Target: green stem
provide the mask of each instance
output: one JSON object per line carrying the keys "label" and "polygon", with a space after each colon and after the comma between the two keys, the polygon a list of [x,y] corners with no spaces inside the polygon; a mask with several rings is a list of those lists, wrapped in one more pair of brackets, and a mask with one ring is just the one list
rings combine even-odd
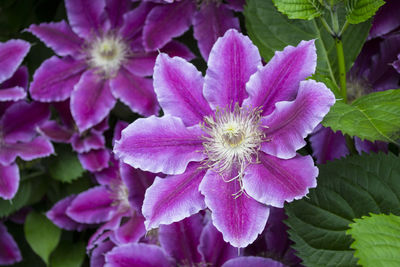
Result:
{"label": "green stem", "polygon": [[343,26],[338,35],[339,38],[341,38],[344,32],[347,28],[349,26],[349,22],[346,20],[345,24]]}
{"label": "green stem", "polygon": [[338,63],[339,71],[339,79],[342,97],[343,97],[345,103],[347,103],[347,97],[346,78],[346,73],[345,62],[344,57],[343,46],[342,42],[340,38],[336,37],[335,39],[335,43],[337,54]]}
{"label": "green stem", "polygon": [[322,24],[327,31],[328,31],[331,36],[335,36],[335,34],[324,18],[321,16],[320,15],[320,19],[322,23]]}
{"label": "green stem", "polygon": [[337,36],[339,32],[339,23],[338,16],[336,10],[334,10],[330,9],[332,23],[333,31],[336,34],[333,36]]}
{"label": "green stem", "polygon": [[351,136],[347,135],[345,135],[346,143],[350,153],[350,155],[354,155],[358,154],[357,149],[356,151],[354,140]]}

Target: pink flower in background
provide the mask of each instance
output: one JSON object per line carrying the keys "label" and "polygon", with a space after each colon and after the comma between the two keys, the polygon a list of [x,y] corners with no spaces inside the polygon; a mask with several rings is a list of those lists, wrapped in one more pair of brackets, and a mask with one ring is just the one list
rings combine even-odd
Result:
{"label": "pink flower in background", "polygon": [[256,239],[257,235],[263,231],[269,215],[269,205],[282,208],[285,202],[301,198],[307,194],[309,188],[316,186],[318,171],[311,157],[297,155],[296,151],[305,145],[304,139],[319,123],[335,102],[335,97],[324,84],[305,79],[314,73],[316,65],[316,54],[314,41],[302,42],[296,47],[289,46],[276,54],[266,66],[262,66],[259,52],[249,39],[235,30],[230,30],[213,45],[208,62],[208,69],[204,78],[193,65],[178,57],[171,58],[162,52],[157,59],[154,74],[154,85],[158,100],[165,114],[162,118],[152,117],[137,120],[122,131],[122,138],[114,145],[114,152],[126,163],[136,168],[156,173],[160,172],[170,175],[163,179],[157,177],[152,186],[147,189],[142,209],[147,230],[179,221],[207,207],[211,210],[213,224],[223,235],[224,240],[236,247],[245,247]]}

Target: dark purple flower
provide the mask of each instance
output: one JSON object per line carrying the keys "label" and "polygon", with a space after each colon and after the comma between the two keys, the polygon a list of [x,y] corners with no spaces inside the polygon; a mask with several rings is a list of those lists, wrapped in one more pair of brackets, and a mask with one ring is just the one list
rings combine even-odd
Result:
{"label": "dark purple flower", "polygon": [[13,238],[8,232],[6,227],[5,226],[1,221],[0,223],[0,265],[11,265],[22,260],[21,252],[20,251],[17,244]]}
{"label": "dark purple flower", "polygon": [[[224,34],[228,29],[233,28],[240,30],[239,21],[234,15],[234,11],[242,11],[245,0],[229,0],[224,3],[219,0],[201,0],[203,1],[190,0],[174,1],[166,0],[164,1],[153,1],[151,2],[164,3],[163,5],[158,5],[151,11],[146,19],[144,29],[144,45],[146,49],[150,51],[162,47],[174,37],[181,35],[193,24],[194,36],[198,42],[198,46],[201,54],[205,60],[207,60],[212,47],[216,40]],[[166,23],[154,23],[158,21],[163,21]]]}
{"label": "dark purple flower", "polygon": [[[33,99],[44,102],[62,101],[71,98],[70,104],[72,115],[80,132],[84,131],[99,123],[105,118],[116,103],[116,99],[120,99],[134,111],[146,116],[158,113],[159,107],[152,86],[152,80],[145,77],[152,75],[155,59],[159,52],[152,50],[145,53],[142,43],[142,28],[148,13],[152,10],[153,4],[143,3],[133,10],[128,12],[129,4],[128,0],[107,1],[103,0],[66,0],[66,9],[71,27],[64,21],[53,23],[43,23],[39,25],[31,25],[28,30],[39,38],[48,46],[53,49],[60,58],[55,56],[45,61],[36,71],[30,88],[30,92]],[[193,56],[186,47],[174,42],[163,47],[164,51],[190,58]]]}
{"label": "dark purple flower", "polygon": [[145,119],[138,119],[122,131],[122,139],[116,142],[114,152],[126,163],[143,170],[170,174],[164,179],[156,178],[153,184],[146,192],[142,210],[147,230],[181,220],[207,207],[212,211],[212,223],[223,234],[224,240],[236,247],[244,247],[254,241],[264,228],[269,214],[268,205],[283,207],[284,202],[301,198],[307,194],[309,188],[315,187],[318,171],[310,156],[302,157],[295,152],[306,144],[304,139],[317,125],[335,102],[334,96],[324,84],[305,79],[315,72],[316,56],[314,41],[302,42],[296,47],[289,46],[275,56],[266,66],[262,66],[261,59],[257,49],[248,38],[234,30],[230,30],[216,42],[210,54],[205,78],[189,63],[178,57],[171,58],[162,52],[157,58],[154,75],[154,85],[158,100],[165,113],[164,117],[158,118],[153,116]]}
{"label": "dark purple flower", "polygon": [[18,156],[23,160],[28,161],[39,158],[48,156],[55,151],[50,141],[38,135],[36,128],[49,119],[50,113],[47,104],[37,103],[28,103],[21,100],[10,105],[1,116],[0,121],[0,197],[7,199],[13,198],[18,189],[20,176],[18,167],[15,161]]}
{"label": "dark purple flower", "polygon": [[10,40],[4,43],[0,43],[0,62],[1,66],[0,71],[0,101],[17,101],[26,98],[26,91],[27,87],[28,77],[27,69],[24,67],[18,68],[29,51],[30,49],[30,44],[25,41],[21,40]]}

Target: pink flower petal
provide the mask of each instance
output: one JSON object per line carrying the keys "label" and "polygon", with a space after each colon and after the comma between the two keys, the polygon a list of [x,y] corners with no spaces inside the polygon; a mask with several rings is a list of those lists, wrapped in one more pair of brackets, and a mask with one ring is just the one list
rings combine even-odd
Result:
{"label": "pink flower petal", "polygon": [[56,22],[44,23],[37,25],[32,24],[27,30],[36,36],[49,47],[53,49],[59,56],[78,55],[81,51],[83,43],[83,39],[82,39],[74,33],[69,25],[64,21]]}
{"label": "pink flower petal", "polygon": [[240,267],[244,266],[261,267],[267,267],[265,266],[272,267],[286,267],[286,265],[284,264],[269,258],[257,257],[252,256],[249,256],[245,257],[240,257],[233,259],[232,259],[225,263],[222,267]]}
{"label": "pink flower petal", "polygon": [[241,104],[243,100],[247,97],[245,86],[251,75],[257,71],[257,68],[261,66],[261,59],[258,50],[247,36],[245,36],[233,29],[227,31],[223,37],[219,38],[213,47],[209,56],[208,67],[206,74],[204,88],[204,95],[213,109],[220,108],[225,108],[231,106],[233,108],[235,103]]}
{"label": "pink flower petal", "polygon": [[0,264],[3,265],[9,265],[13,264],[22,260],[21,252],[20,251],[17,244],[13,238],[8,232],[6,227],[5,227],[3,223],[0,222]]}
{"label": "pink flower petal", "polygon": [[20,178],[19,171],[17,164],[13,164],[6,166],[2,166],[4,165],[0,164],[0,197],[4,199],[12,199],[15,195],[18,190]]}
{"label": "pink flower petal", "polygon": [[71,103],[70,101],[72,115],[78,127],[80,132],[82,132],[94,126],[99,123],[109,114],[110,110],[114,107],[116,100],[112,94],[110,89],[109,82],[96,74],[94,70],[84,72],[80,80],[75,86],[74,90],[71,95]]}
{"label": "pink flower petal", "polygon": [[83,168],[91,172],[95,172],[100,171],[107,167],[110,159],[110,154],[107,150],[103,149],[99,149],[97,150],[92,150],[88,152],[78,154],[78,157],[81,163]]}
{"label": "pink flower petal", "polygon": [[239,30],[240,28],[239,21],[231,10],[227,9],[227,5],[221,4],[215,5],[217,4],[210,2],[212,3],[205,3],[201,6],[200,10],[196,13],[193,19],[193,26],[194,36],[198,42],[198,46],[201,54],[203,58],[207,61],[210,52],[212,47],[219,37],[223,36],[225,32],[229,29],[233,28]]}
{"label": "pink flower petal", "polygon": [[111,24],[111,28],[116,28],[120,27],[123,23],[123,15],[127,12],[129,11],[130,5],[131,4],[129,0],[106,0],[106,5],[105,9],[108,15]]}
{"label": "pink flower petal", "polygon": [[215,227],[222,233],[224,241],[228,242],[235,247],[245,247],[253,242],[263,230],[267,221],[269,214],[269,209],[266,205],[262,204],[251,198],[243,194],[236,198],[233,196],[241,190],[238,181],[225,182],[220,175],[212,170],[208,170],[199,187],[201,192],[205,197],[206,206],[212,211],[212,221]]}
{"label": "pink flower petal", "polygon": [[43,102],[63,101],[69,98],[74,87],[78,82],[83,72],[87,67],[83,61],[78,61],[71,58],[59,58],[54,56],[43,62],[41,66],[36,70],[33,76],[33,80],[30,86],[30,93],[33,99]]}
{"label": "pink flower petal", "polygon": [[312,80],[301,81],[296,99],[292,102],[282,101],[275,104],[275,110],[269,115],[261,119],[262,125],[269,127],[264,130],[266,137],[271,140],[262,143],[262,151],[280,158],[287,159],[296,156],[296,151],[306,144],[304,138],[313,131],[316,126],[321,122],[323,118],[328,112],[330,108],[335,102],[335,97],[331,91],[322,83],[316,82]]}
{"label": "pink flower petal", "polygon": [[242,105],[256,108],[254,107],[261,107],[264,115],[270,114],[274,109],[274,104],[279,101],[292,101],[296,96],[299,84],[303,80],[314,73],[316,68],[317,58],[316,50],[314,40],[310,41],[303,41],[296,47],[288,46],[282,51],[277,51],[274,57],[252,77],[246,87],[249,97]]}
{"label": "pink flower petal", "polygon": [[25,57],[30,49],[30,44],[25,41],[16,39],[12,39],[4,43],[0,43],[0,62],[1,66],[0,71],[0,83],[10,78],[14,73],[22,62]]}
{"label": "pink flower petal", "polygon": [[116,245],[117,244],[122,244],[135,243],[139,241],[141,237],[143,237],[146,233],[145,227],[144,224],[145,219],[142,215],[135,213],[131,216],[128,221],[127,221],[122,225],[117,228],[114,233],[115,237],[111,239],[115,240]]}
{"label": "pink flower petal", "polygon": [[193,125],[203,121],[204,116],[208,115],[212,112],[207,102],[202,94],[203,82],[203,78],[201,73],[194,66],[183,59],[178,57],[170,58],[167,54],[161,53],[157,58],[156,65],[154,71],[154,86],[159,102],[165,113],[181,118],[187,126]]}
{"label": "pink flower petal", "polygon": [[269,205],[282,208],[285,201],[290,202],[296,199],[300,199],[306,195],[310,189],[317,186],[316,178],[318,175],[318,168],[314,166],[314,163],[311,156],[299,156],[289,159],[281,159],[261,152],[259,155],[260,164],[251,164],[246,168],[243,183],[244,188],[248,195],[260,202]]}
{"label": "pink flower petal", "polygon": [[151,79],[140,77],[133,74],[128,71],[124,68],[121,68],[115,78],[111,80],[110,85],[112,94],[115,98],[119,98],[121,101],[127,105],[134,111],[145,116],[156,115],[158,114],[160,107],[159,107],[153,87],[153,83]]}
{"label": "pink flower petal", "polygon": [[201,161],[206,156],[201,152],[203,148],[201,136],[203,131],[198,127],[186,128],[181,120],[178,118],[167,115],[161,118],[153,116],[145,119],[138,119],[122,131],[122,138],[115,143],[114,152],[121,160],[135,168],[139,168],[145,171],[150,171],[154,173],[161,172],[167,174],[180,174],[184,172],[187,166],[190,161]]}
{"label": "pink flower petal", "polygon": [[189,29],[195,10],[195,1],[181,1],[175,3],[157,6],[153,8],[147,17],[143,31],[143,37],[145,49],[148,51],[153,51],[164,46],[166,44],[173,38],[179,36]]}
{"label": "pink flower petal", "polygon": [[105,147],[105,140],[104,136],[100,133],[94,130],[90,131],[87,135],[83,136],[82,136],[77,133],[74,134],[71,139],[71,143],[72,147],[76,152],[81,153],[88,152],[93,149],[101,149]]}
{"label": "pink flower petal", "polygon": [[105,0],[66,0],[65,3],[67,13],[69,22],[74,32],[84,39],[90,38],[93,34],[101,32],[104,19]]}
{"label": "pink flower petal", "polygon": [[168,224],[179,221],[205,208],[204,199],[198,190],[199,185],[204,175],[206,170],[199,168],[202,166],[198,163],[190,163],[184,173],[179,175],[169,176],[162,178],[156,177],[153,185],[148,188],[146,192],[142,210],[143,215],[146,219],[145,224],[147,230],[156,228],[161,224]]}
{"label": "pink flower petal", "polygon": [[117,210],[118,206],[113,205],[114,199],[112,193],[106,187],[102,186],[98,186],[90,189],[77,195],[68,208],[66,213],[69,217],[75,221],[82,223],[89,223],[87,224],[99,223],[107,221],[111,219]]}

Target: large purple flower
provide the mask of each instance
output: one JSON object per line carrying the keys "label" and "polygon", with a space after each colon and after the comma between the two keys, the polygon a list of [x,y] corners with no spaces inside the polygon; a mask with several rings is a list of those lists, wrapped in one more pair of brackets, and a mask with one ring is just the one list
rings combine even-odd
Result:
{"label": "large purple flower", "polygon": [[[207,60],[212,47],[216,40],[224,34],[229,28],[240,29],[238,18],[234,16],[234,11],[242,11],[245,0],[228,0],[224,3],[220,0],[184,0],[180,1],[162,0],[146,0],[151,2],[164,3],[154,8],[146,19],[143,33],[144,45],[147,50],[153,50],[162,47],[174,37],[181,35],[193,25],[194,36],[197,41],[200,52],[204,59]],[[166,23],[153,23],[158,21],[163,21]]]}
{"label": "large purple flower", "polygon": [[[116,103],[116,99],[120,99],[134,111],[146,116],[158,113],[159,107],[152,86],[152,80],[145,77],[152,75],[157,51],[145,52],[142,43],[142,30],[145,18],[154,5],[150,3],[143,3],[133,10],[128,12],[130,4],[128,0],[107,1],[103,0],[66,0],[66,9],[71,27],[64,21],[53,23],[43,23],[39,25],[31,25],[28,30],[39,38],[48,46],[54,50],[59,57],[54,56],[44,62],[36,71],[30,88],[30,92],[33,99],[44,102],[63,101],[70,97],[71,112],[80,132],[82,132],[99,123],[105,118]],[[173,42],[166,45],[163,49],[177,55],[191,57],[191,53],[181,44]]]}
{"label": "large purple flower", "polygon": [[310,187],[315,187],[318,171],[310,156],[302,157],[295,152],[305,144],[304,139],[323,118],[335,101],[334,96],[324,84],[305,79],[315,72],[316,56],[314,41],[301,42],[297,47],[288,46],[281,52],[277,52],[267,65],[263,66],[257,49],[248,38],[234,30],[230,30],[213,45],[208,62],[208,69],[205,77],[192,65],[180,57],[171,58],[162,52],[157,58],[154,75],[154,85],[158,100],[166,115],[160,118],[152,117],[137,120],[123,130],[121,139],[115,143],[114,152],[126,163],[146,171],[165,173],[171,175],[163,179],[157,177],[152,185],[146,192],[142,210],[147,230],[181,220],[207,207],[212,211],[212,222],[223,235],[224,240],[236,247],[244,247],[251,243],[264,228],[269,214],[268,205],[283,207],[285,201],[290,201],[306,196]]}

